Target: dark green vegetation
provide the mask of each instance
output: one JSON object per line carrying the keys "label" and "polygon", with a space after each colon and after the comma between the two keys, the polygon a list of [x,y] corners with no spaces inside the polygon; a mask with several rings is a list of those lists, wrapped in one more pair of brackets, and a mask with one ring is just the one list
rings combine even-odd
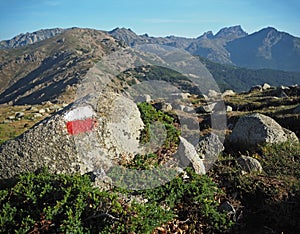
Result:
{"label": "dark green vegetation", "polygon": [[259,84],[268,83],[273,86],[287,85],[291,85],[299,83],[300,77],[300,72],[291,72],[283,71],[268,69],[260,69],[258,70],[238,67],[230,65],[224,65],[217,63],[211,61],[202,57],[199,57],[200,60],[206,67],[212,75],[222,91],[228,89],[232,89],[238,92],[244,91],[248,91],[252,86]]}
{"label": "dark green vegetation", "polygon": [[168,149],[168,148],[177,147],[179,142],[179,139],[180,131],[174,127],[174,118],[169,115],[166,114],[161,111],[157,111],[151,104],[145,103],[141,103],[137,105],[139,109],[141,114],[141,117],[145,125],[145,126],[141,134],[141,143],[145,144],[146,143],[150,141],[150,139],[155,141],[159,139],[151,139],[161,135],[162,135],[162,133],[156,132],[152,132],[153,130],[151,128],[151,124],[159,122],[159,123],[163,124],[163,126],[162,130],[166,129],[166,134],[164,142],[162,147]]}
{"label": "dark green vegetation", "polygon": [[215,198],[222,194],[213,181],[208,176],[199,176],[188,170],[189,179],[185,181],[180,177],[176,178],[163,186],[153,190],[140,191],[135,195],[144,201],[133,200],[129,202],[121,198],[130,195],[130,191],[119,191],[115,189],[111,191],[102,191],[91,186],[91,182],[87,176],[81,176],[77,175],[71,176],[49,174],[46,169],[41,172],[21,175],[16,183],[10,187],[1,190],[0,210],[0,233],[7,233],[89,233],[150,233],[156,228],[171,221],[175,218],[185,221],[182,226],[187,223],[189,230],[202,230],[206,232],[221,232],[229,228],[232,223],[227,221],[226,214],[217,211],[218,204]]}
{"label": "dark green vegetation", "polygon": [[[300,213],[299,194],[300,182],[300,144],[285,143],[278,145],[267,145],[259,147],[257,152],[250,156],[260,159],[265,172],[260,174],[256,173],[243,174],[235,159],[238,155],[224,154],[207,176],[196,175],[190,168],[186,168],[187,180],[179,176],[164,185],[151,190],[131,191],[115,188],[110,191],[102,191],[93,187],[89,177],[77,175],[71,176],[49,174],[46,169],[39,172],[20,175],[16,182],[0,191],[0,233],[29,233],[134,233],[174,233],[180,230],[184,233],[222,233],[226,232],[235,233],[297,233],[300,229],[298,221]],[[238,210],[234,216],[219,211],[220,201],[229,200]],[[123,197],[132,197],[131,202]]]}
{"label": "dark green vegetation", "polygon": [[[202,57],[198,57],[201,62],[213,76],[215,82],[218,84],[220,91],[224,91],[228,89],[231,89],[237,92],[248,91],[254,86],[258,84],[268,83],[269,84],[276,87],[282,85],[291,85],[298,84],[300,79],[300,72],[290,72],[267,69],[261,69],[259,70],[243,68],[230,65],[224,65],[216,63]],[[128,70],[118,77],[122,81],[126,81],[130,86],[146,80],[158,80],[167,82],[175,86],[183,92],[188,92],[194,94],[200,94],[200,90],[190,79],[176,71],[167,68],[156,66],[148,66]],[[204,81],[208,91],[213,85],[209,86],[208,79]]]}

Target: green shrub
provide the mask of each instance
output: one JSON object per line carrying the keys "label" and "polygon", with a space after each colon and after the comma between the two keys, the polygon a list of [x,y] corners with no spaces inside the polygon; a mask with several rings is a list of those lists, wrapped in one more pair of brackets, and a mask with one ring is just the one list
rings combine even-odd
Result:
{"label": "green shrub", "polygon": [[[154,123],[159,122],[163,124],[166,130],[166,138],[162,147],[169,148],[173,146],[177,146],[179,142],[179,139],[180,131],[174,127],[174,118],[166,114],[161,111],[157,111],[151,104],[145,103],[139,103],[138,106],[139,109],[141,114],[141,117],[145,125],[145,126],[141,134],[141,143],[145,143],[144,144],[149,142],[151,137],[155,139],[156,136],[154,132],[151,132],[152,130],[150,126]],[[158,134],[160,133],[155,133]]]}
{"label": "green shrub", "polygon": [[111,233],[113,229],[117,233],[128,233],[132,231],[139,233],[144,233],[154,229],[158,225],[169,220],[173,217],[171,212],[165,210],[157,205],[155,201],[142,204],[135,203],[127,204],[113,191],[102,191],[93,187],[88,176],[73,175],[73,176],[49,174],[46,169],[39,173],[29,173],[21,175],[18,181],[13,187],[0,190],[0,233],[25,233],[29,232],[60,233]]}
{"label": "green shrub", "polygon": [[[127,191],[120,189],[114,189],[114,191],[101,191],[97,188],[93,187],[88,176],[75,175],[71,176],[50,174],[46,169],[38,173],[29,173],[21,175],[16,183],[11,187],[0,190],[0,233],[113,233],[151,233],[155,228],[176,218],[189,219],[191,231],[197,231],[199,227],[206,230],[223,231],[231,225],[227,220],[225,214],[219,213],[217,209],[218,203],[215,198],[220,192],[212,181],[206,176],[198,176],[188,169],[189,180],[185,181],[179,176],[163,186],[150,190],[136,191]],[[145,201],[133,200],[129,202],[124,197],[136,195]]]}
{"label": "green shrub", "polygon": [[218,232],[222,233],[230,229],[233,223],[228,218],[225,213],[218,212],[218,208],[219,204],[216,199],[217,198],[224,194],[220,191],[217,186],[212,180],[212,179],[205,175],[197,175],[191,168],[187,168],[186,171],[189,179],[185,181],[182,177],[178,177],[168,183],[153,190],[147,191],[148,199],[151,199],[159,201],[163,204],[177,211],[176,214],[179,220],[190,220],[188,223],[190,227],[189,231],[192,233],[201,230],[205,233],[211,232],[215,233]]}

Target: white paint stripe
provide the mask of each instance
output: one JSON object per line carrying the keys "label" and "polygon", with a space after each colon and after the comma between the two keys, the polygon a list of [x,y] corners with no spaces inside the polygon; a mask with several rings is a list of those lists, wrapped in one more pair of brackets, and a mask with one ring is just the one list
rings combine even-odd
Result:
{"label": "white paint stripe", "polygon": [[64,118],[68,121],[80,120],[93,117],[94,115],[95,117],[95,112],[93,110],[90,106],[85,106],[81,107],[77,107],[77,108],[72,110],[65,114]]}

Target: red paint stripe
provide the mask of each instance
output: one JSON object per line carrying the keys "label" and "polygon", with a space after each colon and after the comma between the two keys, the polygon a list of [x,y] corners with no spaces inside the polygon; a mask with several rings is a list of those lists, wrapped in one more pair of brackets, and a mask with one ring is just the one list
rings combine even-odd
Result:
{"label": "red paint stripe", "polygon": [[88,119],[80,120],[76,120],[67,122],[67,129],[69,134],[74,135],[82,133],[89,132],[93,130],[96,124],[96,120],[92,118],[86,118]]}

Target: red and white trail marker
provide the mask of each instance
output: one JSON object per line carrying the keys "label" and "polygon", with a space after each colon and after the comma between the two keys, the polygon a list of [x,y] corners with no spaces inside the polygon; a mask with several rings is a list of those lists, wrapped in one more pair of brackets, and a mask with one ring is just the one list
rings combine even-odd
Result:
{"label": "red and white trail marker", "polygon": [[82,133],[91,132],[95,127],[97,122],[95,117],[95,113],[91,107],[89,106],[81,106],[83,107],[78,107],[68,112],[64,117],[67,122],[66,124],[68,133],[72,135],[76,135]]}

